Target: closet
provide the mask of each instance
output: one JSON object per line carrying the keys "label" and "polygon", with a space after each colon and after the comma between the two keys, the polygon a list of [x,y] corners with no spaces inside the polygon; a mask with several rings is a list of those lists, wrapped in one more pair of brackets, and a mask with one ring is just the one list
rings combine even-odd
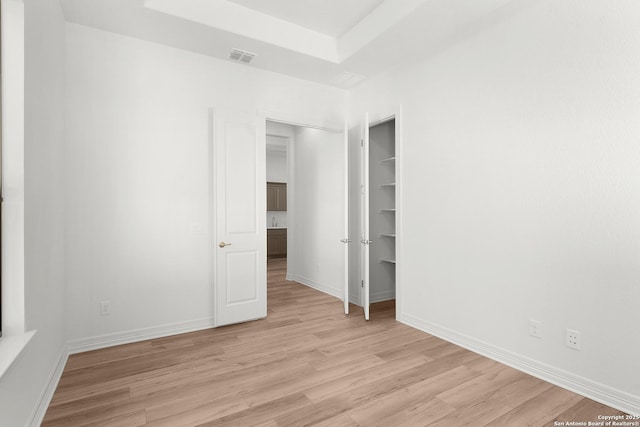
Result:
{"label": "closet", "polygon": [[396,166],[396,128],[395,117],[391,119],[370,125],[365,122],[364,137],[362,143],[362,219],[361,243],[363,247],[362,272],[363,282],[365,318],[369,320],[369,307],[371,303],[396,299],[396,223],[397,209]]}

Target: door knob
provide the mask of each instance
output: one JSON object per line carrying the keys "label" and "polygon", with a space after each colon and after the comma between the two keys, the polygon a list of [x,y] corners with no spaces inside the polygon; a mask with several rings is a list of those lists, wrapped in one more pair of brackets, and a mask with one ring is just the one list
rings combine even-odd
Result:
{"label": "door knob", "polygon": [[220,248],[224,248],[224,247],[232,245],[232,243],[230,243],[220,242],[219,245]]}

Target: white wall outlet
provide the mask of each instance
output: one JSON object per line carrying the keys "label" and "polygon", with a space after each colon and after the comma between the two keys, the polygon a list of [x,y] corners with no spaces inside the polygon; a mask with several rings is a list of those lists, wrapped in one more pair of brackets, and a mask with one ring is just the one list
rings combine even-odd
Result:
{"label": "white wall outlet", "polygon": [[530,319],[529,322],[529,335],[530,335],[537,338],[542,338],[542,336],[541,321]]}
{"label": "white wall outlet", "polygon": [[100,303],[100,315],[103,316],[110,315],[111,313],[111,301],[103,301],[101,302]]}
{"label": "white wall outlet", "polygon": [[578,350],[580,350],[581,346],[581,344],[580,331],[570,329],[566,329],[566,345],[571,348]]}

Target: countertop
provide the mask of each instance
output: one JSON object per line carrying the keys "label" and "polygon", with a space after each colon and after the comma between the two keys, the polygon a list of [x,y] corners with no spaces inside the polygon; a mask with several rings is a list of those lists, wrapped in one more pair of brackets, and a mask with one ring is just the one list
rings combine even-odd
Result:
{"label": "countertop", "polygon": [[271,226],[267,227],[268,230],[281,229],[287,229],[287,227],[285,226],[278,226],[272,227]]}

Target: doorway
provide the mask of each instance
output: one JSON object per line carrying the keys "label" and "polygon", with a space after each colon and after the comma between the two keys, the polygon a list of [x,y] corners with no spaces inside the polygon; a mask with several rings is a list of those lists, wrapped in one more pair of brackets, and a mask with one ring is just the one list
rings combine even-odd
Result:
{"label": "doorway", "polygon": [[276,271],[279,275],[285,268],[287,280],[297,282],[343,300],[345,296],[345,271],[347,267],[344,254],[347,248],[344,242],[347,224],[346,205],[347,194],[346,145],[343,131],[320,129],[305,126],[267,120],[266,133],[267,243],[267,281],[271,284],[271,272]]}
{"label": "doorway", "polygon": [[[270,220],[275,227],[286,228],[286,279],[305,285],[343,300],[346,308],[347,266],[345,261],[348,245],[343,244],[347,239],[347,175],[348,169],[345,132],[307,127],[267,120],[263,112],[228,111],[209,109],[209,137],[211,237],[217,243],[211,247],[210,277],[214,287],[216,310],[216,327],[267,317],[268,310],[267,290],[267,229]],[[272,214],[268,222],[265,217],[271,211],[267,211],[266,135],[287,137],[287,181],[284,189],[285,199],[275,203],[286,211],[286,220],[278,219]]]}
{"label": "doorway", "polygon": [[393,311],[394,316],[399,319],[400,287],[401,211],[401,146],[400,109],[375,121],[369,121],[369,115],[365,114],[357,147],[358,152],[357,161],[358,175],[352,177],[352,182],[356,183],[359,191],[357,225],[353,225],[359,230],[359,243],[351,258],[353,264],[359,265],[358,287],[354,291],[352,297],[357,299],[363,307],[366,321],[371,318],[371,312],[381,309],[386,312]]}
{"label": "doorway", "polygon": [[395,145],[395,118],[387,121],[370,126],[368,154],[368,183],[369,192],[368,205],[364,210],[369,228],[369,255],[369,299],[371,304],[385,302],[389,305],[395,305],[396,243],[396,189],[395,164],[396,160]]}
{"label": "doorway", "polygon": [[267,255],[268,263],[278,261],[286,265],[287,247],[288,183],[289,179],[288,166],[288,149],[290,137],[274,134],[269,134],[267,130],[266,141],[266,204],[267,210],[266,214],[267,234]]}

